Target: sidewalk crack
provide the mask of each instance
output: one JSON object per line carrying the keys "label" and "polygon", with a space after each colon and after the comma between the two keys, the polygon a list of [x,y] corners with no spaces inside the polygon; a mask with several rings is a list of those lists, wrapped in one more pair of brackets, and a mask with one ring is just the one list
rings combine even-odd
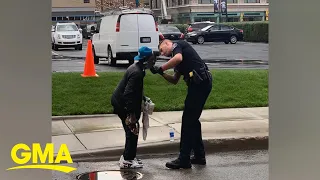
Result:
{"label": "sidewalk crack", "polygon": [[77,140],[79,141],[82,146],[83,144],[83,148],[84,146],[87,151],[88,149],[80,140],[76,135],[75,133],[74,135],[74,132],[72,130],[65,121],[64,119],[63,121],[64,123],[72,133]]}

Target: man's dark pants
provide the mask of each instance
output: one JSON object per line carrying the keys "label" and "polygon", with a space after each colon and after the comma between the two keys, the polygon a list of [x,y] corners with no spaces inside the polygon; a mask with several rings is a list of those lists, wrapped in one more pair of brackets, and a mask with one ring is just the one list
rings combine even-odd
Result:
{"label": "man's dark pants", "polygon": [[123,156],[125,160],[133,160],[136,156],[137,151],[138,135],[133,134],[130,130],[129,128],[125,123],[125,121],[127,117],[127,113],[122,109],[115,109],[114,111],[118,116],[121,119],[123,127],[125,131],[125,138],[126,136],[125,145],[125,149],[123,153]]}
{"label": "man's dark pants", "polygon": [[210,93],[212,88],[212,79],[211,77],[205,80],[199,84],[190,83],[188,87],[188,92],[185,101],[185,105],[182,118],[181,134],[180,149],[180,153],[179,158],[183,164],[183,162],[189,163],[190,159],[191,150],[193,150],[196,158],[205,158],[205,152],[202,137],[201,123],[200,123],[199,119],[202,113],[203,108]]}

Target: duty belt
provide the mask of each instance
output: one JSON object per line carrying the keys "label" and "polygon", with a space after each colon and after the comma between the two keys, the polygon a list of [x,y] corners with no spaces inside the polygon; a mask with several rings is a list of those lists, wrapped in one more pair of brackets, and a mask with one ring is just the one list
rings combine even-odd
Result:
{"label": "duty belt", "polygon": [[186,82],[188,86],[191,83],[199,84],[200,83],[203,81],[208,80],[212,80],[212,76],[210,71],[205,67],[206,68],[200,68],[200,70],[194,70],[190,71],[187,75],[185,75],[184,79]]}

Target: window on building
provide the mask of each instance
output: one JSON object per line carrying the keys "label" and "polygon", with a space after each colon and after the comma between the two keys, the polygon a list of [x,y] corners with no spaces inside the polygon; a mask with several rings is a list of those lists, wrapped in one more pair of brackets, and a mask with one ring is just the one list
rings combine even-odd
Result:
{"label": "window on building", "polygon": [[173,7],[177,5],[177,1],[176,0],[172,0],[171,2],[171,6],[173,6]]}
{"label": "window on building", "polygon": [[244,0],[244,3],[260,3],[260,0]]}
{"label": "window on building", "polygon": [[58,19],[56,17],[52,17],[52,21],[56,21]]}
{"label": "window on building", "polygon": [[230,4],[234,3],[238,3],[238,0],[227,0],[227,3]]}
{"label": "window on building", "polygon": [[179,6],[182,5],[182,0],[178,0],[178,4]]}
{"label": "window on building", "polygon": [[84,3],[90,3],[90,0],[83,0]]}
{"label": "window on building", "polygon": [[189,0],[184,0],[184,4],[189,4]]}
{"label": "window on building", "polygon": [[213,0],[198,0],[198,3],[201,4],[213,4]]}

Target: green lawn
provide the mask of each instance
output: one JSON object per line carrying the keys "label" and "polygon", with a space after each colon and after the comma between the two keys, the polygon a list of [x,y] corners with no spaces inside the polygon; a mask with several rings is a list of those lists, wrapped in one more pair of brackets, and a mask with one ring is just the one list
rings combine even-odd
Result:
{"label": "green lawn", "polygon": [[[112,113],[112,107],[110,103],[110,99],[113,91],[123,75],[123,73],[115,72],[100,72],[98,78],[82,78],[80,73],[52,73],[52,116],[71,115],[100,114],[108,113]],[[212,70],[214,79],[213,84],[213,88],[205,106],[206,109],[245,107],[257,107],[268,106],[268,70]],[[145,79],[145,95],[151,98],[155,105],[155,111],[167,111],[182,110],[184,105],[184,101],[186,94],[186,85],[182,78],[177,85],[172,85],[167,82],[159,75],[154,75],[148,70]]]}

